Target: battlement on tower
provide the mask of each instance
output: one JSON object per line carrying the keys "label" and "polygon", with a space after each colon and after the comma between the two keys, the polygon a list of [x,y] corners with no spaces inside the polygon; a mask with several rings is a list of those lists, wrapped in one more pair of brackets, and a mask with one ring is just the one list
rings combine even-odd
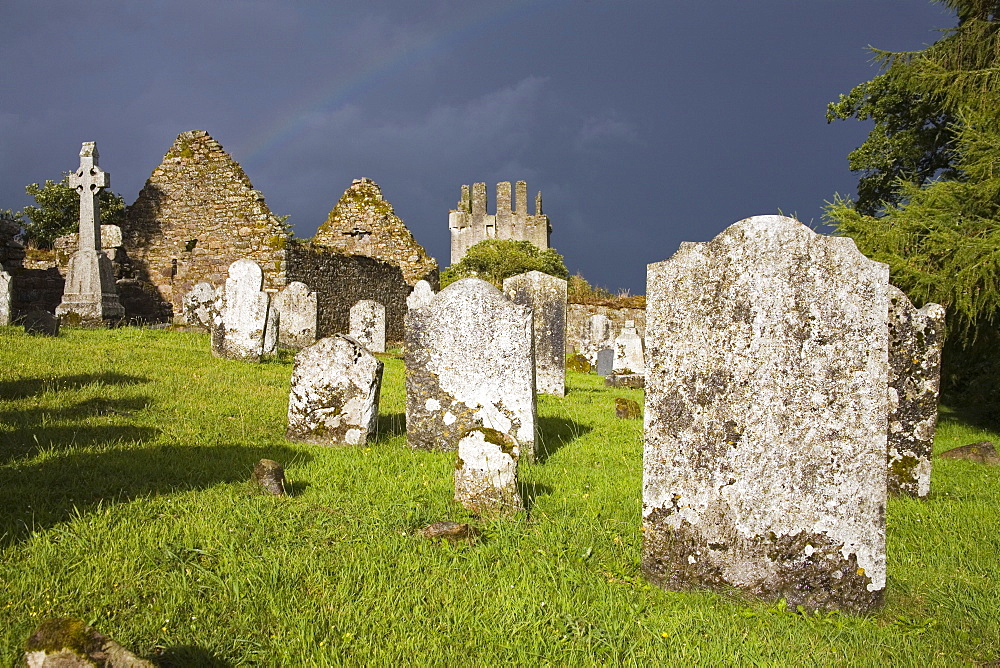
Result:
{"label": "battlement on tower", "polygon": [[536,194],[534,215],[528,215],[527,186],[525,181],[517,181],[515,185],[514,204],[512,208],[511,182],[497,183],[496,214],[488,214],[486,183],[475,183],[471,186],[463,185],[457,208],[449,213],[449,226],[451,234],[451,265],[460,261],[470,247],[487,239],[507,239],[528,241],[542,250],[548,249],[551,228],[548,217],[542,213],[542,192]]}

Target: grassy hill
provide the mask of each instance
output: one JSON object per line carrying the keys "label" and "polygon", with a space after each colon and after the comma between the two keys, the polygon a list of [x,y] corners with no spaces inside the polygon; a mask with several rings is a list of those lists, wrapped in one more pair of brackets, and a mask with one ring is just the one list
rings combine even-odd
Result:
{"label": "grassy hill", "polygon": [[[930,500],[892,499],[888,507],[888,578],[885,607],[873,616],[799,615],[771,605],[708,592],[670,593],[647,585],[639,573],[642,424],[614,418],[615,396],[641,400],[641,391],[606,389],[596,376],[569,373],[567,398],[540,397],[538,408],[543,455],[520,472],[530,511],[526,519],[475,521],[452,500],[453,455],[411,450],[405,443],[402,361],[387,355],[378,438],[367,447],[324,447],[291,443],[283,438],[292,358],[254,365],[212,358],[206,335],[125,328],[111,331],[66,330],[58,339],[30,338],[14,327],[0,330],[0,663],[10,666],[36,623],[49,616],[78,616],[160,665],[485,665],[498,663],[580,665],[950,665],[1000,660],[1000,468],[950,460],[936,460]],[[475,546],[431,543],[414,534],[420,527],[440,519],[476,522],[485,538]],[[972,425],[957,413],[943,411],[935,452],[986,438],[1000,444],[1000,433]],[[293,493],[281,499],[256,495],[246,481],[261,457],[283,462]]]}

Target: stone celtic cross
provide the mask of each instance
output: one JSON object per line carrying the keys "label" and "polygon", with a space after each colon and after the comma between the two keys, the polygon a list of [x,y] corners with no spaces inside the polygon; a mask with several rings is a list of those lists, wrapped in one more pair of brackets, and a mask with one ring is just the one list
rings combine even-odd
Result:
{"label": "stone celtic cross", "polygon": [[98,163],[99,155],[95,142],[84,142],[80,154],[80,167],[76,172],[69,175],[69,185],[76,190],[80,198],[79,241],[78,248],[101,250],[99,196],[100,190],[110,186],[110,175],[99,168]]}

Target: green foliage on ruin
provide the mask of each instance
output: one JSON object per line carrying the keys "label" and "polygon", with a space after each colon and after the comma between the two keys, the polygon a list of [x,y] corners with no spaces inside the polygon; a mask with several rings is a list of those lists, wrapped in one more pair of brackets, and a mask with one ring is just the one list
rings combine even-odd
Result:
{"label": "green foliage on ruin", "polygon": [[[68,175],[64,175],[63,179],[58,182],[48,180],[42,185],[35,183],[25,186],[26,193],[34,198],[36,205],[26,206],[18,215],[27,218],[28,222],[24,224],[24,238],[26,242],[40,248],[50,248],[57,237],[77,232],[79,228],[80,199],[78,193],[68,184]],[[100,192],[99,197],[101,224],[114,225],[123,225],[125,217],[125,202],[121,195],[105,189]]]}
{"label": "green foliage on ruin", "polygon": [[554,249],[541,250],[528,241],[488,239],[471,246],[460,261],[441,272],[440,283],[442,289],[460,278],[477,277],[487,281],[501,288],[504,279],[531,271],[539,271],[560,278],[567,279],[569,274],[562,256]]}
{"label": "green foliage on ruin", "polygon": [[958,24],[925,50],[901,53],[874,51],[883,69],[877,78],[862,84],[830,106],[828,118],[872,119],[876,124],[865,143],[849,156],[852,169],[862,172],[856,200],[836,195],[825,216],[841,235],[851,236],[863,253],[890,266],[891,279],[918,306],[931,301],[947,307],[948,333],[944,378],[946,390],[980,389],[1000,396],[1000,364],[994,352],[1000,341],[1000,92],[1000,2],[983,0],[938,0],[956,12]]}

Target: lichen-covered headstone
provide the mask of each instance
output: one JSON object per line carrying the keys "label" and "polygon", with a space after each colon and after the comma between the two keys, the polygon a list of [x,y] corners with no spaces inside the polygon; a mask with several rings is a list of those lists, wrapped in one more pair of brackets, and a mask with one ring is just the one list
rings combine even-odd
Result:
{"label": "lichen-covered headstone", "polygon": [[598,351],[597,355],[596,372],[598,376],[606,377],[611,375],[613,371],[615,353],[613,349],[609,348],[604,348]]}
{"label": "lichen-covered headstone", "polygon": [[315,342],[317,333],[317,296],[315,292],[310,291],[307,285],[299,281],[292,281],[274,298],[272,306],[279,314],[279,345],[295,350],[300,350]]}
{"label": "lichen-covered headstone", "polygon": [[195,285],[183,298],[183,314],[184,320],[188,325],[204,327],[212,331],[219,324],[221,316],[221,301],[218,292],[210,283],[202,282]]}
{"label": "lichen-covered headstone", "polygon": [[383,364],[363,344],[348,336],[336,334],[305,348],[295,356],[289,400],[287,438],[325,445],[343,444],[363,445],[376,428]]}
{"label": "lichen-covered headstone", "polygon": [[428,281],[421,279],[415,283],[410,294],[406,299],[407,309],[410,310],[425,306],[434,298],[434,293]]}
{"label": "lichen-covered headstone", "polygon": [[608,348],[613,348],[614,342],[612,323],[607,317],[601,314],[595,314],[588,317],[583,323],[580,338],[580,344],[581,348],[578,352],[586,357],[595,368],[598,363],[598,351]]}
{"label": "lichen-covered headstone", "polygon": [[240,259],[231,264],[221,300],[222,304],[220,322],[212,332],[212,351],[216,356],[247,361],[260,361],[265,352],[265,335],[268,323],[269,295],[263,291],[263,272],[257,263],[248,259]]}
{"label": "lichen-covered headstone", "polygon": [[615,340],[614,373],[619,374],[645,374],[645,363],[642,338],[638,334],[633,320],[627,320],[620,334]]}
{"label": "lichen-covered headstone", "polygon": [[374,300],[360,300],[350,308],[350,335],[367,347],[371,352],[385,352],[386,334],[385,336],[386,318],[384,305]]}
{"label": "lichen-covered headstone", "polygon": [[505,279],[503,283],[504,291],[514,302],[532,308],[534,320],[534,331],[536,388],[537,392],[558,396],[565,396],[566,315],[567,309],[567,281],[539,271],[532,271]]}
{"label": "lichen-covered headstone", "polygon": [[944,336],[945,308],[932,302],[917,310],[901,290],[890,285],[889,312],[889,406],[888,429],[888,493],[926,498],[930,491],[933,443],[937,422],[941,355]]}
{"label": "lichen-covered headstone", "polygon": [[647,356],[643,498],[643,571],[652,582],[667,589],[709,588],[724,591],[733,587],[764,599],[785,599],[790,609],[866,612],[880,604],[885,583],[886,442],[888,367],[888,267],[863,257],[849,237],[822,237],[792,218],[761,216],[736,222],[708,243],[684,243],[671,259],[648,266],[646,343]]}
{"label": "lichen-covered headstone", "polygon": [[498,514],[514,514],[524,509],[518,486],[517,469],[519,454],[518,446],[508,435],[486,427],[474,427],[459,440],[454,478],[455,498],[464,508],[481,515]]}
{"label": "lichen-covered headstone", "polygon": [[12,286],[12,277],[0,268],[0,326],[6,326],[11,324]]}
{"label": "lichen-covered headstone", "polygon": [[95,142],[84,142],[80,154],[80,167],[68,176],[68,183],[79,196],[79,224],[78,247],[68,262],[63,297],[55,313],[65,321],[83,325],[98,325],[123,318],[125,314],[124,308],[119,300],[111,261],[102,251],[99,200],[99,192],[110,185],[110,176],[98,166],[99,155]]}
{"label": "lichen-covered headstone", "polygon": [[455,282],[437,294],[429,305],[409,312],[406,321],[406,421],[408,444],[415,448],[456,450],[460,439],[474,427],[486,427],[507,435],[517,444],[521,456],[533,460],[535,445],[535,396],[532,309],[513,303],[491,284],[476,278],[466,278]]}

